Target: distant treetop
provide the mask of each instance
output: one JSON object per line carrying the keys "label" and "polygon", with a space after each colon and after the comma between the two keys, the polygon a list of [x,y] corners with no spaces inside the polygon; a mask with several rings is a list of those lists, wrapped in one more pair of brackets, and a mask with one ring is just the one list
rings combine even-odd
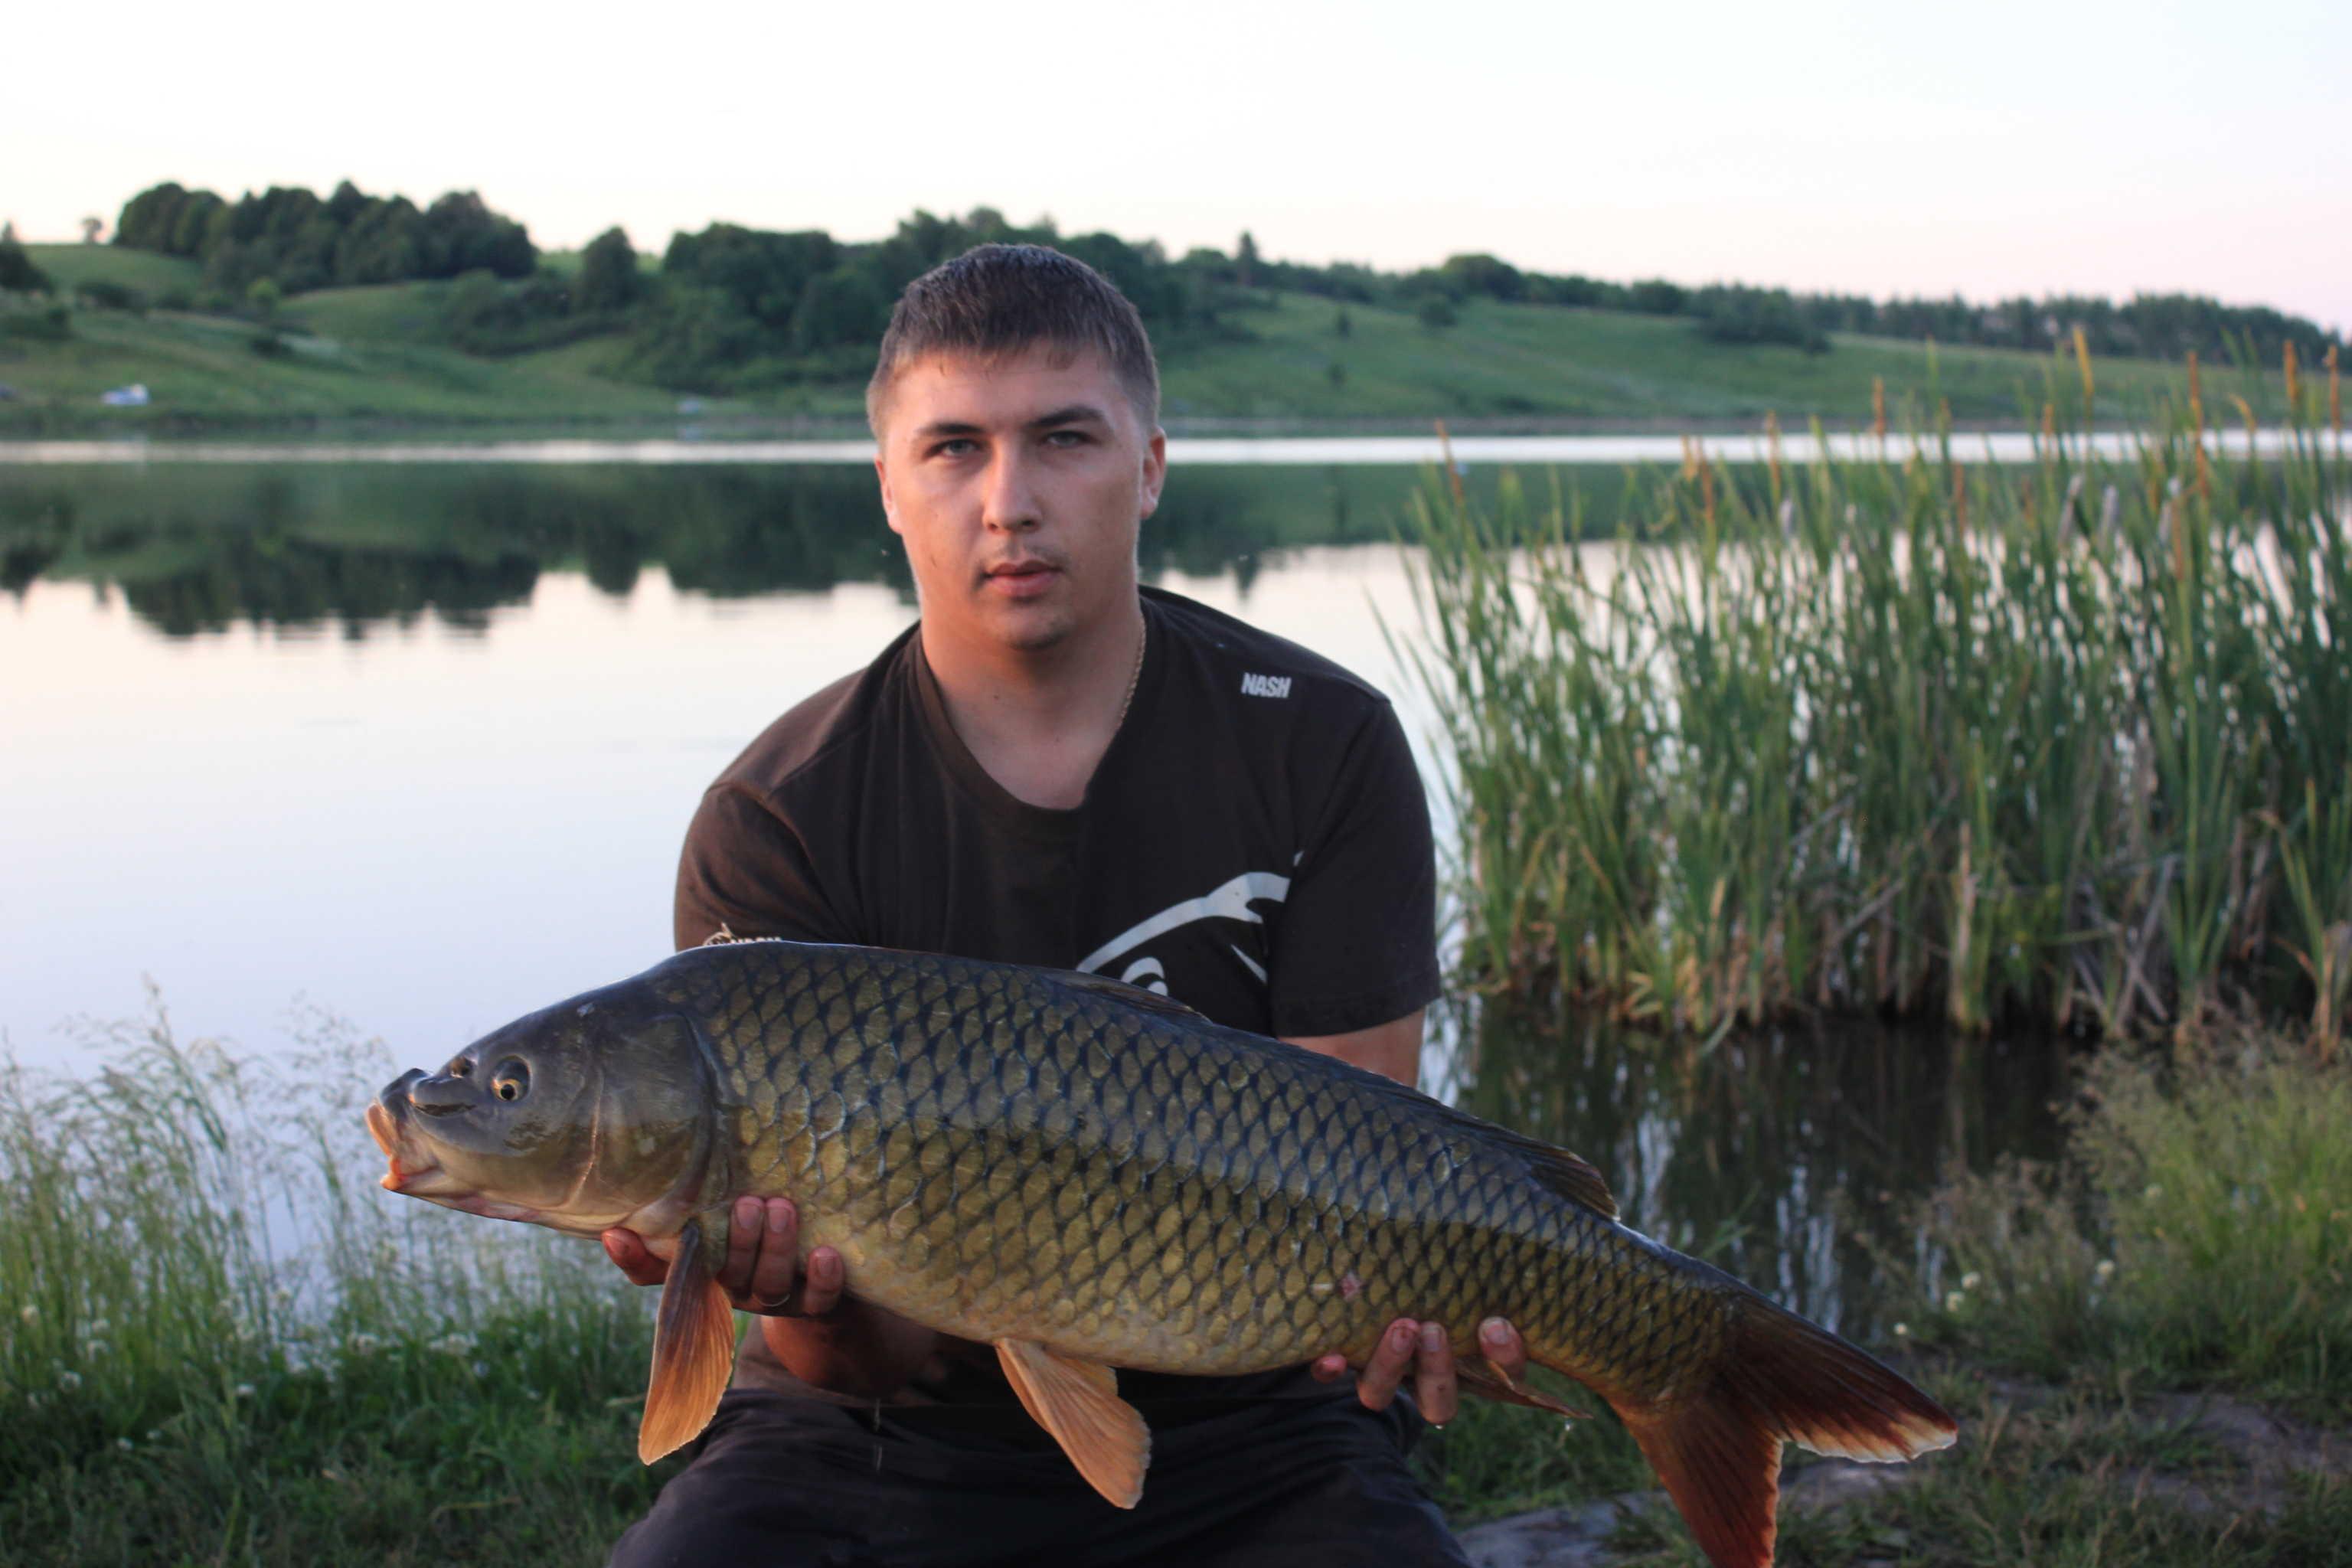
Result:
{"label": "distant treetop", "polygon": [[523,226],[489,209],[474,192],[451,192],[421,211],[404,196],[370,197],[346,180],[323,202],[306,187],[274,187],[258,195],[248,192],[233,204],[210,190],[191,191],[169,181],[141,192],[126,203],[117,223],[113,244],[202,261],[208,282],[241,297],[260,279],[268,278],[287,295],[333,286],[452,278],[478,268],[509,279],[530,276],[539,256]]}

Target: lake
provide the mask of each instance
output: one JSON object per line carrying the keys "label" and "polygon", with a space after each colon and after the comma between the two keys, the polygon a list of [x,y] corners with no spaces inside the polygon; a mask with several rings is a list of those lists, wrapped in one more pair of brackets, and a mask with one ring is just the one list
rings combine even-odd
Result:
{"label": "lake", "polygon": [[[0,465],[0,1036],[21,1062],[83,1068],[87,1024],[140,1015],[151,983],[177,1030],[274,1056],[333,1016],[422,1064],[525,1011],[635,972],[666,954],[678,837],[704,785],[775,713],[862,663],[915,616],[909,580],[861,466],[834,462],[388,460],[310,448],[243,460]],[[2048,1146],[2058,1070],[2048,1049],[1826,1026],[1735,1040],[1702,1058],[1651,1049],[1590,1025],[1561,1037],[1486,1019],[1432,1046],[1430,1082],[1481,1112],[1568,1142],[1601,1164],[1635,1220],[1832,1320],[1869,1309],[1844,1283],[1871,1273],[1867,1248],[1907,1246],[1904,1212],[1947,1163]],[[1432,779],[1431,711],[1402,674],[1381,627],[1414,625],[1407,552],[1394,542],[1416,470],[1331,460],[1212,462],[1181,454],[1141,550],[1146,579],[1242,616],[1347,664],[1395,696]]]}

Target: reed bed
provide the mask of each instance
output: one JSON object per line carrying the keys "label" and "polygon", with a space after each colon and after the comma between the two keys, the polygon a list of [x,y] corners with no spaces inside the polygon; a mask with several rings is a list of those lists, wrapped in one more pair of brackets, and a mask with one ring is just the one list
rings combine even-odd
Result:
{"label": "reed bed", "polygon": [[1725,468],[1694,449],[1679,470],[1631,475],[1615,539],[1587,541],[1578,496],[1505,479],[1490,509],[1433,476],[1416,499],[1423,636],[1406,654],[1442,717],[1455,820],[1463,983],[1539,1007],[1596,1006],[1664,1030],[1711,1033],[1813,1009],[1938,1016],[1971,1031],[2021,1019],[2086,1033],[2194,1033],[2228,1003],[2305,1018],[2323,1056],[2339,1048],[2352,991],[2352,558],[2340,373],[2252,382],[2267,409],[2232,396],[2232,426],[2280,432],[2265,453],[2217,440],[2193,360],[2181,399],[2156,409],[2122,458],[2095,450],[2095,374],[2086,354],[2050,384],[2030,465],[1971,464],[1946,414],[1914,437],[1891,437],[1882,405],[1869,458],[1784,464]]}

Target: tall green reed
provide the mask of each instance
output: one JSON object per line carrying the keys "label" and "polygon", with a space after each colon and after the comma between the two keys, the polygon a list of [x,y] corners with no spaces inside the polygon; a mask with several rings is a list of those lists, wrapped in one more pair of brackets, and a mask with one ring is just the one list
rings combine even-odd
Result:
{"label": "tall green reed", "polygon": [[2123,457],[2107,456],[2084,434],[2096,393],[2087,357],[2050,385],[2032,462],[1970,463],[1945,413],[1910,438],[1878,437],[1863,457],[1788,465],[1723,468],[1693,449],[1680,470],[1633,475],[1614,540],[1585,541],[1575,497],[1505,483],[1490,513],[1433,479],[1416,499],[1424,638],[1408,654],[1444,721],[1456,819],[1465,979],[1528,1000],[1603,1002],[1622,1016],[1708,1033],[1811,1006],[1938,1016],[1969,1029],[2019,1015],[2080,1030],[2191,1030],[2235,997],[2309,1014],[2321,1050],[2334,1050],[2352,982],[2352,637],[2346,447],[2332,367],[2328,418],[2308,385],[2287,398],[2274,454],[2214,440],[2193,366],[2186,405],[2157,410]]}

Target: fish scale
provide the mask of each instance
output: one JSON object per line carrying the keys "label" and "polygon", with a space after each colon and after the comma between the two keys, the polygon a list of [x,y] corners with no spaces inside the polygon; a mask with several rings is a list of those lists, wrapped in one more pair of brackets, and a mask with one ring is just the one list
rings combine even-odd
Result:
{"label": "fish scale", "polygon": [[[1367,1100],[1363,1075],[1310,1052],[1268,1057],[1254,1037],[1238,1056],[1222,1029],[1197,1018],[1133,1014],[1039,973],[916,954],[743,942],[715,963],[678,969],[665,997],[704,1020],[730,1095],[741,1107],[734,1168],[706,1178],[728,1192],[783,1184],[808,1215],[809,1243],[841,1248],[865,1292],[896,1310],[981,1340],[1003,1336],[1044,1312],[1064,1328],[1055,1343],[1117,1364],[1179,1373],[1237,1373],[1339,1351],[1360,1362],[1400,1315],[1469,1328],[1491,1314],[1509,1318],[1542,1359],[1566,1361],[1584,1380],[1637,1395],[1671,1394],[1675,1366],[1714,1348],[1726,1304],[1622,1226],[1534,1187],[1519,1161],[1493,1159],[1405,1096]],[[1626,1272],[1572,1266],[1607,1247],[1646,1274],[1639,1297],[1610,1289]],[[1578,1322],[1622,1335],[1614,1357],[1578,1352]],[[1572,1264],[1546,1273],[1534,1264],[1546,1255]]]}

